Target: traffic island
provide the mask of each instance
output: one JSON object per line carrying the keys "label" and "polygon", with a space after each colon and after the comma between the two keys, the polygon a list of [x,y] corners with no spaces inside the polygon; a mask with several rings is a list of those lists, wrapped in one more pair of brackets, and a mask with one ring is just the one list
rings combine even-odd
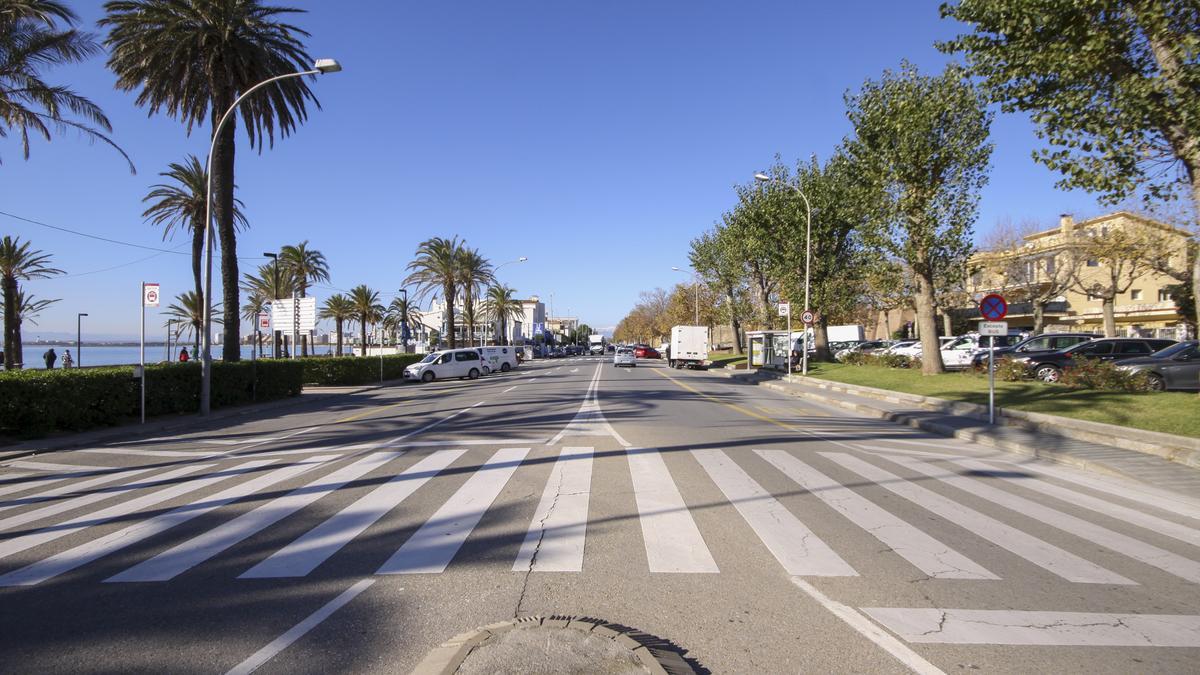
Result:
{"label": "traffic island", "polygon": [[629,627],[594,618],[552,615],[547,617],[533,616],[491,624],[456,636],[434,649],[413,671],[413,675],[496,675],[500,673],[560,672],[567,673],[600,673],[616,675],[654,674],[687,675],[697,672],[683,657],[681,650],[668,641]]}

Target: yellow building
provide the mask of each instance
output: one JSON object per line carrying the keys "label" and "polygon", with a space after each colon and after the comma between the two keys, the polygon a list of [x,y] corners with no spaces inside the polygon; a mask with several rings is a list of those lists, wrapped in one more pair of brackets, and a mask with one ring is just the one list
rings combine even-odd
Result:
{"label": "yellow building", "polygon": [[1062,215],[1058,228],[1030,234],[1006,250],[976,253],[971,259],[968,289],[974,298],[986,293],[999,293],[1011,302],[1007,319],[1011,328],[1034,329],[1038,307],[1042,310],[1043,332],[1060,331],[1104,333],[1104,297],[1111,296],[1116,336],[1134,335],[1178,339],[1187,338],[1187,328],[1167,287],[1178,281],[1155,270],[1150,257],[1177,270],[1185,270],[1189,232],[1128,212],[1121,211],[1076,223],[1071,215]]}

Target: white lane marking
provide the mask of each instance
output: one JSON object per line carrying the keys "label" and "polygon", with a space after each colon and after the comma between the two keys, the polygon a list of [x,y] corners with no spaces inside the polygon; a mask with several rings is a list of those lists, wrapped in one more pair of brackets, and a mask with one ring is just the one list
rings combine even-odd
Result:
{"label": "white lane marking", "polygon": [[531,377],[526,380],[527,383],[531,383],[535,381],[536,380],[532,377]]}
{"label": "white lane marking", "polygon": [[[1025,478],[999,475],[992,478],[999,478],[1026,489],[1042,493],[1078,507],[1088,509],[1195,546],[1200,546],[1200,530],[1195,529],[1076,491],[1064,488],[1047,482],[1039,478]],[[955,460],[956,464],[975,471],[998,472],[995,467],[973,460]]]}
{"label": "white lane marking", "polygon": [[137,582],[169,580],[209,559],[351,482],[403,455],[402,451],[370,454],[285,495],[270,501],[221,525],[161,553],[105,580],[107,582]]}
{"label": "white lane marking", "polygon": [[568,372],[575,373],[579,372],[579,368],[573,368]]}
{"label": "white lane marking", "polygon": [[1078,537],[1195,583],[1200,583],[1200,562],[1193,561],[1168,551],[1022,497],[1008,493],[984,482],[956,475],[947,475],[945,469],[907,458],[890,460],[917,472],[985,500],[994,503]]}
{"label": "white lane marking", "polygon": [[0,480],[13,482],[0,486],[0,496],[17,492],[33,489],[57,481],[64,480],[64,478],[52,476],[39,476],[31,479],[35,474],[8,473],[0,476]]}
{"label": "white lane marking", "polygon": [[560,452],[512,569],[516,571],[559,572],[580,572],[582,568],[590,495],[593,447],[565,447]]}
{"label": "white lane marking", "polygon": [[379,568],[378,574],[442,573],[447,566],[528,453],[530,448],[505,448],[498,451],[474,473],[434,515]]}
{"label": "white lane marking", "polygon": [[239,578],[303,577],[326,560],[466,452],[466,450],[440,450],[426,457],[353,503],[242,574]]}
{"label": "white lane marking", "polygon": [[75,472],[83,471],[92,472],[113,468],[99,465],[85,465],[41,462],[21,460],[16,460],[8,463],[4,466],[15,468],[38,471]]}
{"label": "white lane marking", "polygon": [[239,499],[316,468],[331,457],[314,457],[309,460],[277,469],[246,482],[162,514],[134,524],[87,543],[80,545],[0,576],[0,586],[27,586],[37,584],[72,570],[233,502]]}
{"label": "white lane marking", "polygon": [[901,454],[928,458],[943,459],[957,459],[962,455],[954,455],[921,451],[892,448],[887,447],[861,444],[856,444],[858,448],[864,451],[874,453],[886,453]]}
{"label": "white lane marking", "polygon": [[146,479],[140,478],[120,486],[108,488],[17,514],[0,520],[0,531],[4,531],[73,510],[80,509],[96,502],[106,500],[139,489],[156,485],[209,467],[198,465],[192,465],[175,469]]}
{"label": "white lane marking", "polygon": [[819,454],[950,522],[1067,580],[1082,583],[1105,583],[1125,585],[1137,585],[1133,581],[1026,533],[857,458],[843,453],[823,452]]}
{"label": "white lane marking", "polygon": [[[149,493],[95,512],[90,512],[54,526],[0,543],[0,558],[4,557],[88,528],[150,507],[207,487],[232,476],[272,463],[275,460],[257,460],[243,463],[214,473],[196,477],[175,485]],[[204,470],[215,465],[205,465]]]}
{"label": "white lane marking", "polygon": [[920,530],[782,450],[755,450],[762,458],[855,524],[876,538],[927,575],[934,578],[995,580],[999,577]]}
{"label": "white lane marking", "polygon": [[438,426],[481,405],[487,401],[480,401],[468,407],[458,410],[453,413],[428,424],[415,430],[381,443],[376,447],[392,447],[399,444],[403,440],[413,436],[418,435],[428,430]]}
{"label": "white lane marking", "polygon": [[518,387],[520,385],[514,385],[503,391],[502,393],[507,393],[512,391]]}
{"label": "white lane marking", "polygon": [[919,643],[1009,645],[1168,647],[1200,647],[1200,616],[1043,611],[953,609],[928,608],[861,608],[864,612],[907,641]]}
{"label": "white lane marking", "polygon": [[719,573],[718,568],[659,452],[651,448],[625,448],[650,571],[672,573]]}
{"label": "white lane marking", "polygon": [[52,498],[79,491],[83,491],[91,488],[129,478],[149,472],[151,468],[135,469],[103,474],[89,479],[58,486],[52,489],[18,498],[9,501],[0,506],[0,511],[48,500]]}
{"label": "white lane marking", "polygon": [[488,439],[447,440],[441,441],[418,441],[389,444],[393,447],[434,447],[487,445],[538,444],[542,443],[545,439],[511,438],[494,438]]}
{"label": "white lane marking", "polygon": [[345,591],[292,628],[256,652],[244,661],[228,671],[226,675],[248,675],[273,658],[301,637],[321,623],[368,588],[374,583],[375,579],[364,579],[357,582]]}
{"label": "white lane marking", "polygon": [[1064,467],[1044,465],[1040,463],[1036,465],[1022,464],[1020,468],[1057,478],[1064,481],[1167,511],[1168,512],[1200,520],[1200,501],[1188,498],[1178,493],[1144,484],[1118,479],[1085,474],[1085,472]]}
{"label": "white lane marking", "polygon": [[556,445],[564,436],[610,436],[617,440],[622,447],[627,448],[632,447],[608,422],[604,416],[599,404],[597,392],[602,368],[598,363],[580,407],[573,419],[554,437],[545,445]]}
{"label": "white lane marking", "polygon": [[885,631],[853,608],[833,600],[805,580],[799,577],[791,577],[792,583],[821,605],[856,631],[890,654],[911,671],[920,675],[946,675],[943,671],[927,661],[906,645]]}
{"label": "white lane marking", "polygon": [[858,576],[857,572],[822,540],[738,466],[721,449],[693,450],[693,455],[763,543],[771,552],[789,575],[802,576]]}
{"label": "white lane marking", "polygon": [[80,450],[79,452],[110,455],[176,458],[204,458],[213,456],[214,452],[206,451],[179,451],[113,447],[111,448],[93,448]]}

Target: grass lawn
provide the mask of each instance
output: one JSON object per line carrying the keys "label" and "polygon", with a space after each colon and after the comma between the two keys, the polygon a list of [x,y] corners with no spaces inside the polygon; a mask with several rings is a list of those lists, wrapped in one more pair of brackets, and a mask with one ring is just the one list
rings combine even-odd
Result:
{"label": "grass lawn", "polygon": [[[1200,438],[1200,396],[1190,392],[1136,393],[1090,390],[1078,390],[1036,382],[1005,382],[996,380],[996,400],[997,406]],[[821,379],[986,405],[988,393],[987,376],[969,372],[954,372],[932,376],[922,376],[919,371],[842,364],[810,363],[810,375]]]}
{"label": "grass lawn", "polygon": [[710,352],[709,356],[711,363],[711,367],[718,368],[722,368],[731,365],[739,365],[743,368],[747,357],[744,354],[740,355],[729,353],[718,353]]}

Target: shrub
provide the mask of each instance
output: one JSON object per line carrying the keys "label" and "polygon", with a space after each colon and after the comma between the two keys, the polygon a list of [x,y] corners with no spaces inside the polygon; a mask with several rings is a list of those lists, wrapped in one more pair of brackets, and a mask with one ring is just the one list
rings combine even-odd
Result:
{"label": "shrub", "polygon": [[[302,358],[298,360],[303,366],[303,381],[305,385],[328,386],[353,385],[375,383],[380,381],[380,356],[354,357],[342,357],[322,356]],[[383,356],[383,380],[393,380],[401,378],[405,367],[424,358],[424,354],[395,354]]]}
{"label": "shrub", "polygon": [[1135,392],[1150,391],[1149,378],[1143,373],[1131,373],[1119,369],[1111,362],[1094,359],[1081,358],[1076,360],[1072,367],[1064,370],[1060,379],[1061,384],[1068,387]]}
{"label": "shrub", "polygon": [[[134,369],[128,366],[64,370],[23,370],[0,373],[0,432],[29,435],[58,430],[77,430],[117,424],[140,414],[140,381],[133,377]],[[301,392],[303,368],[300,364],[287,361],[244,361],[228,363],[218,361],[213,364],[211,402],[212,408],[295,396]],[[201,381],[201,365],[197,362],[146,365],[146,415],[152,416],[198,412]]]}
{"label": "shrub", "polygon": [[841,362],[852,365],[867,365],[892,368],[910,368],[915,364],[919,368],[920,360],[904,355],[887,353],[871,354],[852,352],[843,358]]}
{"label": "shrub", "polygon": [[[1033,379],[1033,374],[1029,371],[1028,364],[1020,362],[1008,357],[1004,357],[997,360],[995,366],[995,377],[1000,380],[1012,382],[1029,380]],[[985,375],[987,371],[985,366],[982,371]]]}

